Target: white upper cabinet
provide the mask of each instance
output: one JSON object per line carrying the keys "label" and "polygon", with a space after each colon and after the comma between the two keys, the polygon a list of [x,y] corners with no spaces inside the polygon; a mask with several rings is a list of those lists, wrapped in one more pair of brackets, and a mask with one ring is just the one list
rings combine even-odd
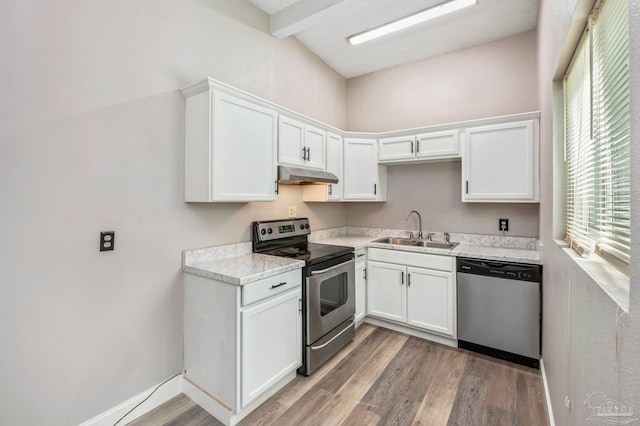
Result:
{"label": "white upper cabinet", "polygon": [[281,164],[286,164],[299,166],[303,165],[306,154],[306,150],[304,144],[304,124],[280,115],[279,119],[278,140],[278,162]]}
{"label": "white upper cabinet", "polygon": [[186,98],[185,129],[185,201],[198,202],[231,202],[272,201],[276,199],[276,170],[277,112],[258,102],[254,102],[241,94],[237,96],[227,93],[209,80],[182,89]]}
{"label": "white upper cabinet", "polygon": [[347,201],[386,201],[386,166],[378,166],[377,140],[373,139],[358,139],[344,138],[344,173],[343,198]]}
{"label": "white upper cabinet", "polygon": [[379,139],[379,162],[387,162],[412,159],[415,157],[415,148],[416,138],[414,134],[409,136],[383,138]]}
{"label": "white upper cabinet", "polygon": [[279,123],[278,150],[278,161],[280,164],[324,170],[325,166],[325,154],[326,132],[322,129],[305,124],[301,122],[284,116],[279,116]]}
{"label": "white upper cabinet", "polygon": [[307,202],[338,201],[342,201],[343,175],[343,137],[335,133],[327,132],[326,147],[326,171],[335,175],[338,179],[338,184],[320,185],[303,185],[303,201]]}
{"label": "white upper cabinet", "polygon": [[421,159],[439,159],[460,158],[460,131],[456,129],[452,130],[424,133],[416,136],[416,158]]}
{"label": "white upper cabinet", "polygon": [[496,124],[465,129],[462,165],[462,201],[469,202],[539,202],[539,152],[538,119]]}
{"label": "white upper cabinet", "polygon": [[438,131],[427,132],[415,135],[408,135],[383,138],[379,139],[379,163],[403,163],[433,161],[451,159],[460,157],[460,145],[459,136],[460,132],[457,128],[452,130]]}
{"label": "white upper cabinet", "polygon": [[307,153],[305,167],[322,170],[325,170],[325,156],[326,134],[325,130],[307,125],[305,125],[305,145]]}

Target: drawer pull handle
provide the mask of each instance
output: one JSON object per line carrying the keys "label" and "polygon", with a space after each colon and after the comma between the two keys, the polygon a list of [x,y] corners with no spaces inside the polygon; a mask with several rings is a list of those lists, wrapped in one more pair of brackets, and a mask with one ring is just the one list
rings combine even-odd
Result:
{"label": "drawer pull handle", "polygon": [[362,253],[360,254],[358,254],[357,257],[362,257],[366,254]]}
{"label": "drawer pull handle", "polygon": [[346,328],[336,335],[327,342],[319,346],[311,346],[311,349],[312,351],[321,349],[325,347],[331,343],[345,332],[350,330],[350,327],[348,327]]}
{"label": "drawer pull handle", "polygon": [[272,289],[273,289],[283,286],[287,284],[286,282],[280,282],[282,283],[272,285],[271,288]]}

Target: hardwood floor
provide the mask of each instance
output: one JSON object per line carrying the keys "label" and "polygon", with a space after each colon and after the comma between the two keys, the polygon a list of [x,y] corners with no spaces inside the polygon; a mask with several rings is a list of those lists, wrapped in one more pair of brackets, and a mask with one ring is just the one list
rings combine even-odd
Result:
{"label": "hardwood floor", "polygon": [[[548,425],[542,381],[539,371],[520,366],[463,350],[448,347],[364,323],[357,331],[355,339],[311,377],[298,376],[242,421],[240,425],[431,425]],[[185,396],[180,395],[131,423],[135,426],[148,425],[176,426],[221,425],[218,421]]]}

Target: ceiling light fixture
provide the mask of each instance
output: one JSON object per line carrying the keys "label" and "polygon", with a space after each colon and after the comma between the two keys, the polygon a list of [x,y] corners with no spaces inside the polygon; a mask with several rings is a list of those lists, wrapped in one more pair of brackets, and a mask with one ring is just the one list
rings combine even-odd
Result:
{"label": "ceiling light fixture", "polygon": [[428,21],[476,4],[479,0],[452,0],[441,4],[389,23],[373,29],[348,37],[347,39],[350,44],[354,46],[394,32]]}

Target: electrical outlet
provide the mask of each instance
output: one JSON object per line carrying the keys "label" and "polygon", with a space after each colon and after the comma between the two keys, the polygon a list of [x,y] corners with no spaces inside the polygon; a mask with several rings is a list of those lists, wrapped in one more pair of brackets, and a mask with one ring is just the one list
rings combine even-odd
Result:
{"label": "electrical outlet", "polygon": [[100,233],[100,251],[109,251],[114,250],[115,232],[116,231],[106,231]]}
{"label": "electrical outlet", "polygon": [[288,214],[289,218],[295,218],[297,214],[296,210],[296,206],[289,206],[289,212]]}
{"label": "electrical outlet", "polygon": [[499,230],[504,232],[509,231],[509,219],[504,218],[500,218],[502,219],[499,219]]}

